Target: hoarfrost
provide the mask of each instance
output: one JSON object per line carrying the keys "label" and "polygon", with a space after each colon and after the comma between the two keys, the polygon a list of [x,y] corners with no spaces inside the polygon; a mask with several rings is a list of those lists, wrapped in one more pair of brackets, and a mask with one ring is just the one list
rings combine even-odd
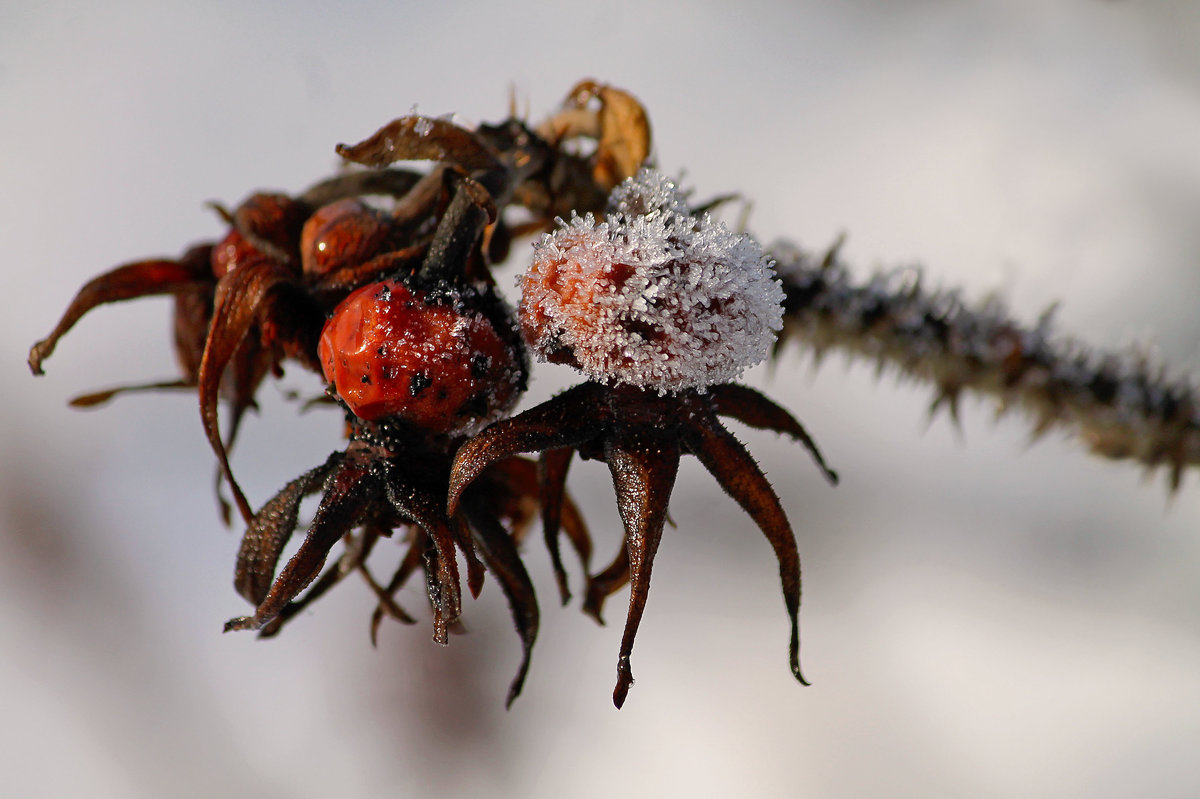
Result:
{"label": "hoarfrost", "polygon": [[597,221],[591,214],[565,222],[535,245],[533,263],[521,280],[522,296],[520,314],[525,337],[540,359],[567,360],[592,378],[607,383],[623,383],[668,393],[728,382],[766,358],[782,324],[783,290],[759,244],[749,236],[736,234],[707,214],[692,216],[685,198],[673,182],[657,170],[645,169],[613,190],[604,221]]}

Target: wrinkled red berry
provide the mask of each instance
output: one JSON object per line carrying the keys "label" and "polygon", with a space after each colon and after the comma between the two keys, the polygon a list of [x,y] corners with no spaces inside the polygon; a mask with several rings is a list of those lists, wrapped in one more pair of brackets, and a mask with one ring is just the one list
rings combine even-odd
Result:
{"label": "wrinkled red berry", "polygon": [[303,272],[308,275],[323,275],[342,267],[362,263],[380,253],[392,231],[389,218],[356,198],[346,198],[321,207],[306,221],[301,234],[300,247]]}
{"label": "wrinkled red berry", "polygon": [[354,291],[336,308],[322,331],[318,353],[326,379],[333,383],[339,396],[358,417],[370,422],[396,416],[433,433],[458,432],[491,419],[514,404],[524,383],[525,371],[521,352],[498,332],[491,318],[458,297],[432,296],[423,290],[412,290],[397,280],[385,280]]}

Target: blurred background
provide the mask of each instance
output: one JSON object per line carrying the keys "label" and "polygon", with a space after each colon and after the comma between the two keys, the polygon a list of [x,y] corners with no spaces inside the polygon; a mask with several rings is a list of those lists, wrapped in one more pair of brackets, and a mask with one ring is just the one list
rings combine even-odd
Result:
{"label": "blurred background", "polygon": [[[844,479],[831,490],[798,446],[739,429],[784,498],[804,559],[803,647],[810,689],[795,685],[786,664],[787,624],[770,547],[695,461],[684,462],[634,658],[635,685],[623,712],[610,705],[624,594],[611,602],[608,628],[557,604],[548,559],[535,539],[525,553],[542,601],[542,628],[525,692],[508,713],[502,703],[520,648],[495,584],[465,608],[468,633],[441,649],[427,626],[385,625],[377,650],[367,640],[371,595],[351,580],[270,642],[221,633],[222,622],[247,610],[230,585],[239,531],[221,528],[211,490],[213,462],[190,395],[133,395],[89,413],[66,408],[69,397],[98,388],[173,376],[167,299],[103,308],[86,317],[34,381],[23,360],[86,279],[124,260],[172,254],[222,231],[204,200],[235,204],[258,187],[297,191],[335,169],[334,143],[358,140],[411,108],[472,123],[504,118],[511,90],[533,120],[550,112],[578,79],[591,76],[634,91],[651,112],[659,164],[706,196],[738,190],[753,202],[750,229],[819,250],[846,231],[845,257],[859,272],[920,263],[929,282],[1004,297],[1024,321],[1060,301],[1059,328],[1103,347],[1155,346],[1176,371],[1200,373],[1200,6],[1189,1],[811,2],[770,3],[439,4],[216,3],[6,4],[0,9],[0,297],[0,794],[16,797],[272,797],[487,794],[540,797],[612,795],[1194,797],[1200,789],[1200,483],[1191,474],[1173,499],[1159,477],[1094,459],[1055,435],[1029,447],[1028,425],[967,400],[960,434],[943,418],[927,423],[930,390],[831,356],[818,370],[800,349],[747,378],[800,416]],[[301,414],[283,394],[321,388],[295,368],[246,423],[233,465],[255,503],[341,445],[336,413]],[[604,467],[574,468],[572,489],[590,520],[602,565],[620,540]],[[568,370],[540,367],[526,405],[575,380]],[[511,289],[521,253],[500,282]],[[401,600],[422,610],[416,585]]]}

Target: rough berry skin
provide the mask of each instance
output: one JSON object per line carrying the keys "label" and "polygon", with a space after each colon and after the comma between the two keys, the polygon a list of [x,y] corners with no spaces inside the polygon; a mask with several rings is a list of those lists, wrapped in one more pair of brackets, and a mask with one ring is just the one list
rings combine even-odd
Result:
{"label": "rough berry skin", "polygon": [[480,295],[434,296],[422,290],[411,290],[399,281],[388,280],[366,286],[349,295],[334,311],[323,330],[317,351],[325,375],[352,412],[367,422],[396,416],[432,433],[457,433],[476,427],[512,407],[524,385],[525,370],[522,354],[482,311],[470,307]]}
{"label": "rough berry skin", "polygon": [[381,252],[391,233],[388,218],[355,198],[346,198],[321,207],[306,222],[302,230],[300,247],[303,273],[307,275],[324,275],[339,268],[364,262]]}

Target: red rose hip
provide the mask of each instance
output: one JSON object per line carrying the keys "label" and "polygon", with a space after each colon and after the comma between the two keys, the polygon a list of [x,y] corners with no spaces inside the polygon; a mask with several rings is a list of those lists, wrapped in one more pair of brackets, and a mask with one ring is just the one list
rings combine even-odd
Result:
{"label": "red rose hip", "polygon": [[[367,422],[397,417],[433,433],[457,433],[484,423],[512,407],[524,386],[526,373],[523,355],[513,335],[502,335],[479,300],[485,296],[473,290],[432,293],[409,288],[397,280],[386,280],[358,289],[337,306],[323,330],[317,351],[326,379],[333,383],[338,394],[354,414]],[[492,307],[503,307],[492,297]]]}
{"label": "red rose hip", "polygon": [[392,231],[389,219],[357,198],[345,198],[319,208],[306,222],[301,233],[300,248],[303,274],[320,276],[344,267],[362,263],[383,252]]}

